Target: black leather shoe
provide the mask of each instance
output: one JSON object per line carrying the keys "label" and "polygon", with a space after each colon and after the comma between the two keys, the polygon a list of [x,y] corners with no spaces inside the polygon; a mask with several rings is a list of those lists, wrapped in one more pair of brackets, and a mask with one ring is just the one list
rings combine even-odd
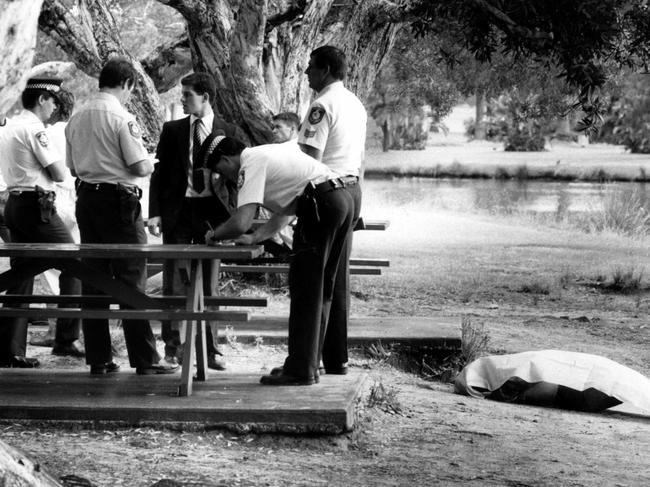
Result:
{"label": "black leather shoe", "polygon": [[40,362],[35,358],[31,358],[23,356],[13,356],[10,360],[9,364],[5,365],[5,367],[14,368],[36,368],[40,366]]}
{"label": "black leather shoe", "polygon": [[261,381],[260,379],[261,384],[266,385],[282,386],[284,385],[288,386],[293,385],[312,385],[316,382],[314,377],[298,377],[281,373],[274,375],[268,375],[262,376]]}
{"label": "black leather shoe", "polygon": [[72,342],[62,343],[55,343],[55,344],[52,350],[52,354],[58,356],[59,356],[85,357],[85,352],[76,341]]}
{"label": "black leather shoe", "polygon": [[[278,375],[283,374],[283,368],[281,365],[280,367],[276,367],[272,369],[271,370],[270,375]],[[319,373],[316,373],[313,377],[315,383],[319,383],[320,382]],[[320,373],[320,368],[319,371]]]}
{"label": "black leather shoe", "polygon": [[106,364],[90,365],[90,375],[102,375],[119,372],[120,368],[120,365],[114,362],[111,362]]}
{"label": "black leather shoe", "polygon": [[221,371],[226,370],[226,363],[224,359],[220,356],[215,354],[216,355],[209,355],[208,357],[207,364],[208,368]]}
{"label": "black leather shoe", "polygon": [[152,364],[146,367],[140,367],[136,368],[136,374],[141,375],[151,375],[168,374],[172,374],[176,372],[179,368],[179,364],[170,364],[163,361],[156,364]]}
{"label": "black leather shoe", "polygon": [[342,365],[338,367],[327,367],[321,368],[319,369],[319,373],[323,374],[334,375],[346,375],[348,372],[348,366],[346,365]]}

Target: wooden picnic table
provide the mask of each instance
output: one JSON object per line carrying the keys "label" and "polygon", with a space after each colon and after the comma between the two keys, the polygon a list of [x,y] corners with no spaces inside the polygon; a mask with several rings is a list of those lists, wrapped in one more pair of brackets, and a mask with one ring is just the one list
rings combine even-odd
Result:
{"label": "wooden picnic table", "polygon": [[[148,244],[106,244],[0,243],[0,257],[18,257],[26,259],[19,264],[0,274],[0,292],[4,292],[13,285],[51,268],[64,270],[116,300],[122,306],[129,308],[125,310],[111,310],[83,309],[66,311],[81,317],[103,317],[108,312],[113,318],[139,316],[144,319],[161,319],[163,315],[170,319],[186,320],[186,328],[181,381],[178,392],[179,396],[189,396],[192,391],[192,374],[194,358],[196,354],[197,371],[196,380],[205,381],[207,376],[207,363],[205,329],[202,265],[202,260],[250,260],[260,255],[264,248],[258,245],[246,246],[224,245],[220,246]],[[123,258],[188,260],[189,275],[185,303],[175,304],[175,308],[161,310],[160,301],[114,278],[95,269],[87,261],[91,259],[118,259]],[[0,316],[20,316],[30,310],[0,308]],[[201,338],[195,351],[195,337],[198,332]],[[58,310],[64,317],[66,310]]]}

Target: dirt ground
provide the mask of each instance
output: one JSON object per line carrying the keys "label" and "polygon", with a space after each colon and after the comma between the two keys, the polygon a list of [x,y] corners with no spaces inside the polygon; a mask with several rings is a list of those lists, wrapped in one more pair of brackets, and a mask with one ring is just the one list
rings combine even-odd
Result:
{"label": "dirt ground", "polygon": [[[147,428],[135,429],[87,430],[72,428],[32,427],[27,424],[2,424],[0,438],[40,462],[52,475],[72,481],[82,477],[97,486],[146,486],[333,485],[338,486],[401,485],[590,486],[598,483],[609,486],[641,486],[650,483],[650,419],[611,413],[591,414],[500,403],[456,395],[451,384],[427,380],[420,375],[401,371],[392,356],[376,361],[357,349],[350,365],[368,371],[367,391],[359,407],[358,425],[354,432],[336,436],[297,437],[265,434],[239,434],[223,430],[201,431],[177,431]],[[527,349],[558,348],[604,354],[648,375],[650,369],[647,344],[650,333],[643,314],[631,315],[635,300],[628,295],[599,293],[596,298],[592,288],[575,283],[558,296],[543,293],[533,299],[530,294],[483,285],[465,303],[466,295],[440,297],[440,290],[429,293],[429,303],[436,299],[437,314],[465,316],[484,325],[491,338],[490,352],[512,352]],[[232,369],[253,367],[261,373],[281,361],[287,350],[282,346],[246,345],[232,336],[225,349]],[[46,366],[83,368],[82,361],[49,356],[48,349],[30,346],[30,352],[40,357]],[[424,298],[409,299],[396,295],[393,300],[401,303],[404,316],[425,312]],[[358,310],[382,309],[392,303],[368,297],[359,291],[354,301]],[[369,294],[381,294],[381,286],[370,288],[355,282]],[[283,296],[276,296],[276,308],[282,307]]]}

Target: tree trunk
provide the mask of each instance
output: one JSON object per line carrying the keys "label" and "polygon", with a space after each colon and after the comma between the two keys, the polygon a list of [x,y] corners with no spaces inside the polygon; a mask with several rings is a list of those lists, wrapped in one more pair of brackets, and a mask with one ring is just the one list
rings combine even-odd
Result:
{"label": "tree trunk", "polygon": [[293,110],[301,115],[306,111],[311,95],[303,75],[311,50],[326,42],[336,45],[347,53],[349,64],[348,87],[364,100],[370,90],[379,66],[392,45],[397,29],[382,0],[370,0],[334,6],[332,0],[306,0],[302,2],[277,1],[260,6],[260,2],[253,0],[207,2],[198,0],[158,0],[164,4],[171,6],[184,16],[187,22],[194,69],[211,72],[217,83],[216,109],[225,118],[242,126],[255,144],[271,141],[270,116],[278,111]]}
{"label": "tree trunk", "polygon": [[[31,460],[19,451],[1,441],[0,442],[0,485],[8,487],[25,487],[29,486],[50,487],[61,487],[61,484],[48,474],[42,470],[41,466]],[[34,18],[34,24],[36,24],[36,18]],[[34,30],[34,37],[37,31]]]}
{"label": "tree trunk", "polygon": [[476,110],[475,129],[474,138],[477,140],[485,140],[487,136],[485,120],[486,106],[485,92],[481,90],[477,90],[476,95]]}
{"label": "tree trunk", "polygon": [[[393,22],[399,10],[394,4],[380,0],[370,0],[332,5],[334,0],[277,0],[266,2],[254,0],[157,0],[179,12],[187,21],[188,43],[194,70],[210,72],[218,85],[214,110],[224,118],[241,126],[255,144],[271,141],[270,119],[273,113],[289,109],[303,115],[312,96],[303,73],[309,59],[309,54],[316,46],[328,43],[341,47],[348,56],[349,70],[347,85],[364,101],[370,90],[377,71],[392,45],[398,27]],[[80,0],[80,14],[73,16],[62,0],[46,0],[40,27],[55,39],[81,69],[95,76],[107,58],[115,54],[130,57],[123,47],[105,0]],[[131,108],[143,125],[145,137],[151,144],[156,141],[162,118],[158,95],[140,63],[133,61],[141,77]],[[175,40],[145,63],[159,90],[167,89],[183,75],[186,68],[183,40]],[[160,71],[174,65],[166,75]]]}
{"label": "tree trunk", "polygon": [[39,23],[42,30],[53,38],[79,68],[91,76],[98,77],[101,68],[110,57],[119,56],[129,59],[135,67],[138,77],[134,91],[128,106],[129,110],[136,116],[143,130],[143,138],[149,150],[153,150],[158,141],[158,137],[163,120],[163,111],[157,91],[151,79],[145,72],[140,62],[132,58],[123,45],[113,18],[104,0],[79,0],[78,5],[78,14],[74,15],[61,0],[45,0]]}
{"label": "tree trunk", "polygon": [[2,61],[0,65],[0,122],[6,112],[12,106],[24,87],[32,61],[35,47],[39,13],[41,8],[42,0],[0,0],[0,57]]}
{"label": "tree trunk", "polygon": [[389,119],[387,117],[381,125],[382,133],[383,137],[382,138],[382,148],[383,152],[388,152],[392,145],[391,128],[389,123]]}

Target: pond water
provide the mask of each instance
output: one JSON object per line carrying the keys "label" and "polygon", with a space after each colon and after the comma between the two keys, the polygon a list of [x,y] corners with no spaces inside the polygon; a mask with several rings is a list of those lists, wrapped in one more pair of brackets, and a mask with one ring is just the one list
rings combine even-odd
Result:
{"label": "pond water", "polygon": [[474,213],[479,212],[488,212],[496,214],[510,214],[519,213],[554,214],[560,217],[573,213],[585,213],[601,211],[606,198],[618,192],[628,195],[634,194],[644,196],[648,185],[641,183],[615,183],[603,184],[583,182],[527,181],[516,180],[407,178],[379,179],[372,178],[364,180],[364,206],[377,210],[383,207],[412,207],[421,209],[444,210]]}

